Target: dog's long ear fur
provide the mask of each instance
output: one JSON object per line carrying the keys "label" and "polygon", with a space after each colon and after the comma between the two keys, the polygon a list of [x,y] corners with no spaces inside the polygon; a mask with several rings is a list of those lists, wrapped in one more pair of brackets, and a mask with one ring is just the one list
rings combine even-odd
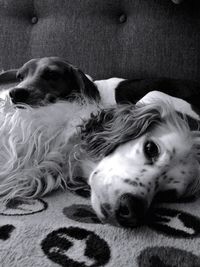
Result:
{"label": "dog's long ear fur", "polygon": [[2,71],[0,74],[0,84],[3,83],[11,83],[18,82],[18,81],[16,77],[16,76],[18,69],[10,69],[12,70]]}
{"label": "dog's long ear fur", "polygon": [[92,81],[90,81],[84,73],[79,69],[75,67],[71,66],[71,72],[73,75],[75,86],[75,88],[77,88],[75,93],[79,93],[84,96],[88,97],[88,98],[93,100],[98,101],[100,100],[100,96],[98,90]]}
{"label": "dog's long ear fur", "polygon": [[129,141],[137,138],[145,133],[153,124],[161,122],[163,116],[161,106],[153,104],[138,106],[131,105],[121,105],[111,108],[103,110],[96,115],[91,115],[91,117],[81,128],[81,148],[82,152],[87,154],[88,157],[95,161],[101,160],[105,156],[109,154],[119,145]]}

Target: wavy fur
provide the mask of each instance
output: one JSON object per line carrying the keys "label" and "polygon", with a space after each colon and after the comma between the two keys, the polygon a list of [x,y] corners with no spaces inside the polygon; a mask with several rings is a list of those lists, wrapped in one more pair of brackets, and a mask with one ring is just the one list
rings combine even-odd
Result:
{"label": "wavy fur", "polygon": [[66,187],[68,176],[68,160],[69,154],[74,144],[71,140],[76,138],[76,126],[82,123],[82,120],[89,117],[91,112],[95,112],[98,108],[95,103],[81,102],[79,100],[71,102],[61,102],[51,105],[34,109],[24,106],[20,109],[10,104],[8,100],[1,103],[0,114],[0,198],[3,200],[18,196],[31,197],[41,196],[59,187]]}
{"label": "wavy fur", "polygon": [[187,133],[198,159],[199,153],[200,135],[198,131],[191,133],[184,117],[180,117],[170,106],[161,101],[146,105],[121,105],[108,109],[103,110],[100,106],[95,103],[77,99],[76,101],[70,102],[59,102],[51,105],[33,109],[27,106],[23,106],[20,109],[10,104],[8,100],[2,102],[0,110],[0,197],[3,201],[17,196],[30,197],[42,196],[55,189],[60,188],[67,188],[74,189],[87,187],[85,181],[76,178],[81,176],[82,166],[92,170],[94,164],[110,153],[119,145],[139,137],[145,133],[151,128],[164,122],[169,124],[169,127],[175,127],[182,135]]}
{"label": "wavy fur", "polygon": [[82,125],[81,132],[81,147],[82,151],[86,152],[89,158],[98,161],[113,151],[118,146],[122,144],[135,139],[146,133],[150,128],[163,123],[163,122],[167,123],[169,128],[176,128],[180,134],[187,134],[189,139],[191,135],[187,120],[184,115],[181,116],[175,112],[171,104],[165,103],[161,101],[157,101],[150,104],[130,105],[132,104],[124,105],[119,105],[116,107],[102,110],[96,115],[92,114],[89,120]]}

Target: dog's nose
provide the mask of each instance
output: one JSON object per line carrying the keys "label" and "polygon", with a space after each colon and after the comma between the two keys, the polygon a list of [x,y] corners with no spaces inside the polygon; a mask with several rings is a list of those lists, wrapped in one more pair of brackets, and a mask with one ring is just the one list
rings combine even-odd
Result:
{"label": "dog's nose", "polygon": [[117,222],[122,226],[127,227],[135,227],[141,224],[147,210],[147,201],[146,201],[142,198],[133,195],[129,193],[120,196],[119,200],[118,200],[116,212],[115,214]]}
{"label": "dog's nose", "polygon": [[16,89],[12,89],[9,94],[11,99],[13,103],[17,103],[22,102],[22,103],[26,101],[28,99],[29,95],[29,91],[27,89],[23,88],[14,88]]}

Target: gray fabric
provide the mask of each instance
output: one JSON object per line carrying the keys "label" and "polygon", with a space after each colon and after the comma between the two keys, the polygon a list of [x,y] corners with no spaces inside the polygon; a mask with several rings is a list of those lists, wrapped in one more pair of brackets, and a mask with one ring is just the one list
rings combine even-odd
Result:
{"label": "gray fabric", "polygon": [[199,0],[184,1],[179,5],[175,5],[172,1],[166,0],[61,0],[37,0],[33,1],[21,0],[0,0],[0,69],[6,69],[18,67],[30,58],[54,55],[63,56],[97,79],[117,76],[129,78],[140,77],[160,76],[200,80],[200,47],[200,7]]}
{"label": "gray fabric", "polygon": [[[200,205],[199,201],[186,204],[165,204],[165,208],[160,208],[154,213],[157,214],[152,222],[137,229],[125,229],[108,225],[102,225],[92,212],[89,201],[78,196],[58,191],[42,200],[13,200],[5,205],[0,205],[0,267],[90,267],[94,266],[98,267],[102,266],[109,267],[200,267],[200,220],[199,216],[200,212]],[[89,233],[86,240],[83,236],[85,232]],[[74,231],[73,237],[68,235]]]}

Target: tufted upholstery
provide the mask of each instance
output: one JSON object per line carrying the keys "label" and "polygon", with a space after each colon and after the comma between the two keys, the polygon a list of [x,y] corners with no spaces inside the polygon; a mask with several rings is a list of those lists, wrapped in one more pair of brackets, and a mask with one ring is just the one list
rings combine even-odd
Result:
{"label": "tufted upholstery", "polygon": [[168,0],[0,0],[0,69],[6,69],[18,67],[23,63],[31,58],[55,55],[64,57],[97,79],[114,76],[130,78],[141,77],[161,76],[192,79],[200,81],[200,7],[199,0],[185,0],[181,5],[176,5]]}

